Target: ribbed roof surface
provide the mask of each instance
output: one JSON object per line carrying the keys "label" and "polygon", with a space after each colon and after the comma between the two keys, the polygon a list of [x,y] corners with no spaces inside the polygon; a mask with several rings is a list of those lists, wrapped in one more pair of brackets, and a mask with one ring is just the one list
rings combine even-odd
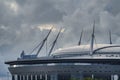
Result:
{"label": "ribbed roof surface", "polygon": [[[74,54],[72,55],[77,54],[89,54],[90,52],[90,45],[80,45],[82,46],[77,46],[66,48],[59,49],[52,53],[51,55],[63,55]],[[96,53],[97,52],[102,53],[106,52],[109,53],[114,52],[118,52],[116,53],[120,52],[120,45],[116,44],[110,44],[112,45],[108,44],[97,44],[95,45],[94,46],[94,52]]]}

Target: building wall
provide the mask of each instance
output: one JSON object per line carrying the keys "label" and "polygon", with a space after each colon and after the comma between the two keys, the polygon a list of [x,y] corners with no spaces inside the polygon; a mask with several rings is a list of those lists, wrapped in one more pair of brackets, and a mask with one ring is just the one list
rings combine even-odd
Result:
{"label": "building wall", "polygon": [[[15,67],[9,67],[9,69],[12,75],[23,76],[23,75],[26,76],[28,76],[29,80],[31,75],[32,75],[32,80],[36,80],[35,76],[40,77],[38,76],[42,76],[42,79],[44,80],[56,80],[57,77],[57,80],[66,80],[67,77],[67,80],[71,78],[80,78],[78,79],[85,77],[89,77],[104,78],[110,80],[112,74],[113,75],[120,75],[120,65],[113,65],[99,64],[83,65],[73,65],[75,64],[71,65],[73,64],[69,65],[65,65],[61,64],[63,65],[30,65]],[[24,77],[24,78],[26,78],[26,79],[25,79],[23,79],[23,78],[22,76],[21,79],[19,78],[20,80],[27,80],[28,79],[27,78],[27,77]],[[51,78],[55,78],[56,79],[51,79]],[[47,79],[46,78],[47,76]]]}

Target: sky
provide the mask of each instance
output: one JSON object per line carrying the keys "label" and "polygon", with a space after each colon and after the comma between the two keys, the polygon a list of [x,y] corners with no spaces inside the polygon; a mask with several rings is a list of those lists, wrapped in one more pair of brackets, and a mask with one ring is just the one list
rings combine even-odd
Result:
{"label": "sky", "polygon": [[[103,44],[107,44],[109,43],[109,39],[108,32],[110,29],[112,36],[112,40],[114,44],[120,44],[120,4],[119,6],[120,0],[0,0],[0,76],[5,76],[8,72],[7,68],[8,66],[4,64],[4,62],[10,60],[14,60],[18,58],[22,50],[24,50],[28,55],[32,50],[32,49],[36,47],[42,40],[46,35],[48,33],[49,27],[53,26],[54,28],[47,42],[47,46],[48,50],[51,45],[53,40],[54,40],[56,35],[61,27],[65,30],[61,34],[57,42],[55,49],[60,48],[68,47],[77,45],[79,40],[80,34],[83,28],[83,33],[82,44],[89,44],[94,20],[95,20],[95,33],[96,43]],[[39,56],[43,55],[47,55],[45,52],[45,46],[42,52],[41,50],[41,54]]]}

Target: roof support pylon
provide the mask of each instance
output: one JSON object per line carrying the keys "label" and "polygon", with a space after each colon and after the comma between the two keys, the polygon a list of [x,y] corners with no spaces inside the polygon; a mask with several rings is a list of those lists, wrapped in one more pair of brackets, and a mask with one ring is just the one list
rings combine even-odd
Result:
{"label": "roof support pylon", "polygon": [[83,32],[83,29],[82,29],[79,42],[78,43],[79,47],[81,44]]}
{"label": "roof support pylon", "polygon": [[110,44],[112,44],[111,33],[110,29],[109,31],[109,34]]}
{"label": "roof support pylon", "polygon": [[95,34],[94,36],[95,24],[95,19],[93,25],[93,30],[92,34],[91,38],[92,36],[91,40],[90,49],[90,55],[94,54],[93,53],[94,42]]}

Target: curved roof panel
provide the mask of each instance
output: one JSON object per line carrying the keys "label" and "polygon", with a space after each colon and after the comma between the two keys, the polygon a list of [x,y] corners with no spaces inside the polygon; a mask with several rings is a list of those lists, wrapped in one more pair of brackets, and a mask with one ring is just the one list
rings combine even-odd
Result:
{"label": "curved roof panel", "polygon": [[[83,55],[91,53],[90,52],[90,45],[80,45],[82,46],[77,46],[66,48],[59,49],[52,53],[51,55],[55,56],[56,55],[77,55],[75,54]],[[94,48],[94,53],[98,52],[101,53],[108,52],[106,53],[116,52],[120,52],[120,45],[114,44],[98,44],[94,45],[94,46],[93,50]]]}

